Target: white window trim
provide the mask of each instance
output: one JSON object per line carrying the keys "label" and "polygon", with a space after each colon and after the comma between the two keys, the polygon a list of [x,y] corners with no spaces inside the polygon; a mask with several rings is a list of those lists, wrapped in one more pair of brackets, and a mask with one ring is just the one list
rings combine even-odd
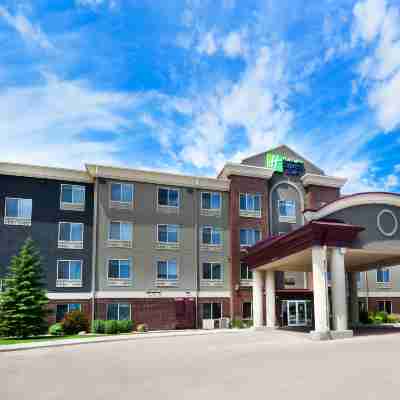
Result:
{"label": "white window trim", "polygon": [[[262,233],[261,229],[251,228],[240,228],[239,231],[239,243],[240,241],[240,232],[241,230],[245,230],[247,231],[246,238],[247,244],[241,244],[240,242],[240,247],[242,248],[252,246],[256,244],[257,243],[262,240]],[[248,235],[249,231],[258,231],[259,233],[259,237],[260,237],[258,241],[254,241],[256,242],[253,244],[249,244],[248,241]]]}
{"label": "white window trim", "polygon": [[118,319],[117,319],[119,322],[120,318],[120,305],[129,306],[129,320],[132,320],[132,305],[129,303],[107,303],[106,314],[107,318],[108,316],[108,308],[110,305],[114,305],[116,304],[118,305],[117,309]]}
{"label": "white window trim", "polygon": [[390,303],[390,305],[391,313],[389,314],[393,313],[393,304],[392,300],[388,300],[384,299],[382,300],[378,300],[377,303],[377,307],[379,303],[384,303],[384,309],[386,309],[386,304],[389,303]]}
{"label": "white window trim", "polygon": [[[162,258],[157,258],[155,262],[155,278],[156,286],[176,286],[180,278],[180,268],[178,259],[172,257],[168,259]],[[166,262],[167,264],[167,277],[168,275],[168,266],[169,262],[174,260],[176,263],[176,267],[177,275],[176,279],[160,278],[158,276],[158,263],[161,262]]]}
{"label": "white window trim", "polygon": [[[133,279],[133,263],[132,258],[128,258],[124,259],[120,258],[109,258],[106,263],[106,271],[107,281],[109,285],[114,286],[129,286],[131,283]],[[110,261],[127,261],[129,264],[129,277],[127,278],[113,278],[109,276],[109,271]],[[119,267],[120,269],[120,264]]]}
{"label": "white window trim", "polygon": [[[135,187],[133,183],[125,182],[110,182],[109,185],[109,203],[111,208],[133,208],[134,201],[135,195]],[[121,198],[122,196],[122,185],[126,185],[131,186],[132,190],[132,201],[127,202],[125,201],[120,201],[112,200],[112,184],[121,185]]]}
{"label": "white window trim", "polygon": [[[262,194],[260,193],[254,193],[243,192],[239,193],[239,212],[240,216],[250,218],[261,218],[262,208]],[[249,197],[258,197],[259,201],[260,209],[252,209],[248,208],[248,201]],[[245,197],[246,209],[242,209],[241,207],[241,203],[240,199],[243,194]],[[254,204],[254,200],[253,198],[253,202]]]}
{"label": "white window trim", "polygon": [[[179,209],[180,207],[180,195],[181,197],[180,189],[171,187],[163,186],[158,186],[157,189],[157,206],[158,208],[171,209]],[[160,189],[169,190],[167,191],[173,190],[177,191],[178,196],[177,197],[177,206],[169,205],[160,205],[159,202],[159,191]],[[168,197],[169,199],[169,194]]]}
{"label": "white window trim", "polygon": [[[157,224],[156,227],[156,242],[160,244],[171,245],[178,245],[179,247],[180,239],[180,225],[178,224]],[[168,235],[168,226],[176,226],[177,228],[177,242],[173,242],[165,241],[167,242],[161,241],[159,239],[159,227],[162,226],[166,226],[167,228],[167,237]]]}
{"label": "white window trim", "polygon": [[[296,201],[292,199],[283,200],[279,199],[278,200],[278,214],[279,222],[294,223],[296,223],[296,215],[297,211],[296,206]],[[294,216],[289,216],[281,215],[280,203],[285,203],[287,202],[292,202],[294,206]]]}
{"label": "white window trim", "polygon": [[70,307],[72,304],[76,304],[79,305],[79,311],[82,311],[82,304],[80,303],[60,303],[56,304],[56,317],[57,315],[57,306],[67,305],[67,309],[66,313],[67,313],[71,312]]}
{"label": "white window trim", "polygon": [[[8,225],[31,226],[32,222],[33,205],[33,201],[31,198],[11,197],[5,197],[4,204],[5,204],[4,221],[4,225]],[[21,217],[19,216],[15,217],[9,216],[7,214],[7,202],[8,198],[10,200],[17,200],[18,202],[18,213],[19,211],[19,200],[31,200],[31,214],[30,218]]]}
{"label": "white window trim", "polygon": [[[133,243],[134,229],[134,223],[131,221],[124,221],[111,219],[108,223],[107,241],[108,247],[118,247],[131,248]],[[110,237],[111,233],[111,223],[119,223],[120,225],[120,237],[121,235],[121,224],[130,224],[131,226],[131,239],[129,240],[113,239]]]}
{"label": "white window trim", "polygon": [[[84,228],[84,223],[67,221],[59,221],[58,228],[58,248],[77,249],[83,249]],[[82,226],[81,233],[81,240],[79,241],[65,240],[61,240],[60,237],[61,228],[61,224],[65,224],[63,223],[74,224],[78,224]],[[71,234],[72,227],[71,226],[70,233]]]}
{"label": "white window trim", "polygon": [[[202,262],[202,271],[201,280],[205,282],[220,282],[220,283],[224,281],[224,266],[222,262],[213,262],[205,261],[207,262]],[[211,266],[211,275],[213,275],[212,272],[212,267],[215,265],[220,265],[221,271],[221,278],[217,279],[215,279],[212,277],[208,279],[206,278],[204,278],[204,264],[210,264]]]}
{"label": "white window trim", "polygon": [[239,279],[242,282],[253,282],[253,278],[249,278],[249,272],[252,272],[249,268],[248,264],[247,266],[247,278],[243,279],[241,276],[242,269],[242,265],[246,263],[240,262]]}
{"label": "white window trim", "polygon": [[[376,271],[375,277],[376,281],[376,285],[381,288],[391,288],[392,286],[392,274],[390,268],[386,267],[381,267],[383,268],[378,268]],[[389,280],[387,281],[378,281],[378,274],[379,270],[388,270],[389,274]]]}
{"label": "white window trim", "polygon": [[[83,264],[83,260],[79,260],[75,259],[76,260],[64,259],[59,259],[61,260],[57,260],[57,270],[56,283],[56,287],[82,287]],[[59,266],[61,262],[68,262],[69,276],[70,276],[71,261],[72,262],[79,262],[80,264],[80,278],[78,279],[71,279],[70,277],[67,279],[63,278],[59,278]]]}
{"label": "white window trim", "polygon": [[[60,209],[64,210],[79,211],[84,211],[85,209],[86,195],[86,187],[82,185],[68,184],[61,184],[60,195]],[[71,186],[73,191],[73,188],[78,188],[83,189],[83,202],[79,203],[70,202],[66,202],[62,200],[63,188],[66,186]]]}
{"label": "white window trim", "polygon": [[[201,309],[202,314],[201,314],[203,321],[204,319],[204,308],[203,308],[205,304],[211,304],[211,317],[212,317],[213,311],[213,305],[215,304],[219,304],[221,308],[221,317],[219,318],[224,318],[223,313],[223,303],[221,302],[215,301],[212,301],[208,302],[200,303],[203,305],[201,306],[202,310]],[[209,319],[215,320],[216,319],[212,318]]]}
{"label": "white window trim", "polygon": [[[222,247],[223,243],[223,237],[222,228],[211,226],[213,225],[205,225],[201,227],[201,245],[206,246],[218,247]],[[219,231],[220,235],[220,239],[221,239],[219,244],[211,243],[204,243],[203,240],[203,230],[210,228],[211,228],[211,239],[213,238],[213,234],[215,231]]]}
{"label": "white window trim", "polygon": [[[200,204],[201,210],[201,211],[206,212],[219,212],[220,214],[222,207],[222,195],[220,192],[214,191],[201,191],[200,194],[200,200],[201,206]],[[220,198],[220,204],[219,208],[204,208],[203,205],[203,194],[210,194],[210,203],[213,194],[218,194]]]}

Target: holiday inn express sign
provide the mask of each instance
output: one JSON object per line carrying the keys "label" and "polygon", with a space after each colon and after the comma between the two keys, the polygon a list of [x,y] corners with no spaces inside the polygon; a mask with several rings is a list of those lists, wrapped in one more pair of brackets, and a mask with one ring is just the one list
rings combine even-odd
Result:
{"label": "holiday inn express sign", "polygon": [[297,160],[292,160],[280,154],[274,153],[266,153],[265,162],[265,167],[271,169],[275,172],[281,173],[285,173],[287,175],[302,175],[304,172],[304,162]]}

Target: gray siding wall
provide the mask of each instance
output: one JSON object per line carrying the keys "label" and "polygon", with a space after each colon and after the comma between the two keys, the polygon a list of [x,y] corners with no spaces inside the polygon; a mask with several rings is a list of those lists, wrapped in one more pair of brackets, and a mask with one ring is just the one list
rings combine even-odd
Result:
{"label": "gray siding wall", "polygon": [[[125,209],[110,207],[110,186],[112,181],[108,180],[99,183],[98,238],[98,250],[96,284],[97,290],[106,291],[135,291],[139,292],[157,290],[164,292],[193,291],[197,288],[197,277],[198,264],[196,258],[197,253],[201,260],[220,261],[224,263],[224,286],[228,287],[229,271],[227,252],[229,248],[227,223],[228,219],[228,212],[227,195],[223,193],[223,205],[221,217],[207,217],[199,215],[200,197],[200,191],[186,188],[179,188],[180,198],[180,206],[178,212],[163,210],[157,207],[157,197],[158,187],[167,187],[169,186],[134,182],[128,182],[134,184],[134,195],[133,208]],[[132,281],[129,287],[110,286],[107,279],[108,259],[126,259],[131,258],[133,262],[133,268]],[[108,247],[107,243],[109,224],[111,220],[133,222],[133,247],[129,249]],[[202,225],[213,225],[223,228],[223,248],[221,252],[203,251],[199,253],[196,249],[200,235],[200,229]],[[161,259],[176,259],[178,266],[178,282],[176,287],[157,287],[156,282],[156,262]],[[176,224],[180,226],[179,239],[180,245],[178,250],[160,250],[156,248],[157,224]],[[196,231],[196,221],[198,226]]]}

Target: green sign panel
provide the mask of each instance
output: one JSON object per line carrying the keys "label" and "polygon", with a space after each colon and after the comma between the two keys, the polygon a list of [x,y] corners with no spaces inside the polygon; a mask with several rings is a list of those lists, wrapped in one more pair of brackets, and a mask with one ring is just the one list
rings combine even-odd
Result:
{"label": "green sign panel", "polygon": [[301,175],[305,172],[304,169],[304,162],[297,160],[291,160],[280,154],[274,153],[266,153],[265,162],[265,167],[279,173],[285,173],[286,175],[290,175],[294,176],[297,175]]}

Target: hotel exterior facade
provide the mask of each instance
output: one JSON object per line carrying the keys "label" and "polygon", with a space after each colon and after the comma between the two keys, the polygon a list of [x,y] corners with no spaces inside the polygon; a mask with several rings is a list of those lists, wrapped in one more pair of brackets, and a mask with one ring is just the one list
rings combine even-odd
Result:
{"label": "hotel exterior facade", "polygon": [[[81,309],[92,319],[132,319],[138,323],[147,323],[150,329],[171,329],[224,327],[233,319],[253,320],[254,300],[253,285],[255,281],[252,265],[247,265],[248,254],[256,243],[265,243],[278,237],[289,237],[307,224],[306,211],[320,209],[341,199],[340,190],[346,180],[330,176],[286,146],[281,146],[243,160],[240,164],[227,163],[217,178],[198,177],[86,164],[86,171],[78,171],[0,163],[0,279],[4,279],[10,260],[28,236],[34,240],[42,256],[50,306],[54,311],[50,322],[61,319],[65,313],[73,309]],[[313,273],[306,268],[302,271],[279,268],[274,271],[273,281],[274,299],[268,303],[268,284],[262,288],[264,315],[268,320],[268,307],[273,308],[277,318],[274,324],[282,326],[313,326],[314,319]],[[400,313],[400,272],[385,263],[382,268],[354,274],[352,280],[357,279],[359,308]]]}

